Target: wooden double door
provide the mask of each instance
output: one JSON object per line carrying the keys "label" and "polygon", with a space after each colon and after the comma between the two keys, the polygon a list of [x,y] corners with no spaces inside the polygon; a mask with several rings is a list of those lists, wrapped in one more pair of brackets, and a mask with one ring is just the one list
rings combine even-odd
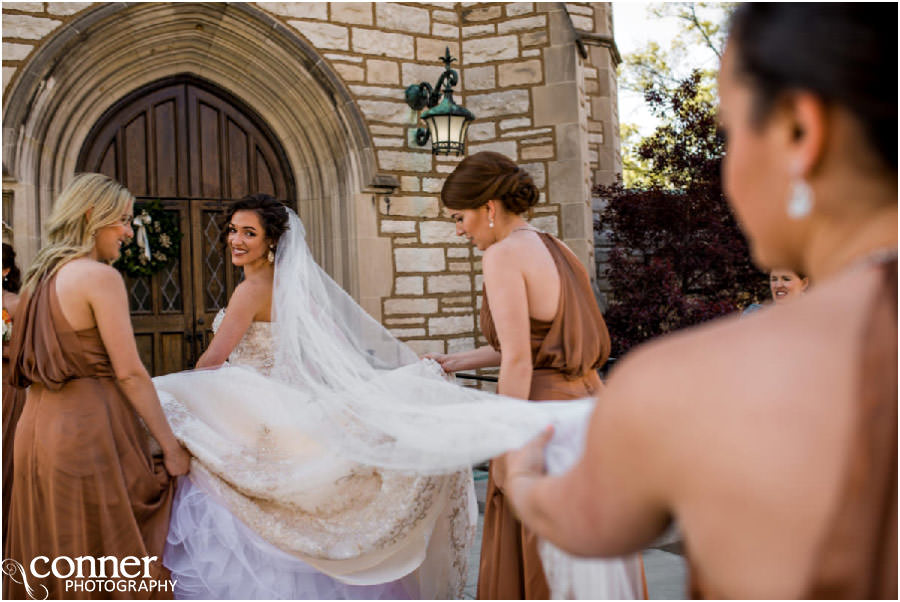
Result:
{"label": "wooden double door", "polygon": [[95,125],[79,155],[78,170],[104,173],[128,187],[138,199],[136,214],[142,202],[158,200],[165,210],[175,214],[182,234],[180,258],[153,276],[138,278],[126,277],[133,328],[142,359],[153,376],[191,368],[210,341],[213,318],[224,307],[242,274],[232,266],[221,237],[223,213],[229,201],[258,192],[270,194],[294,206],[293,178],[281,147],[265,125],[252,111],[220,89],[195,78],[181,77],[146,86],[117,103]]}

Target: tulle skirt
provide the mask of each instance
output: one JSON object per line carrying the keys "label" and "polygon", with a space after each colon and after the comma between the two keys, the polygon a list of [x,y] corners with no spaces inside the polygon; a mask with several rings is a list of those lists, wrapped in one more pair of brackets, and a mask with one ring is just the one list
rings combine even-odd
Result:
{"label": "tulle skirt", "polygon": [[420,599],[418,579],[413,573],[399,580],[377,585],[348,585],[320,572],[301,560],[277,548],[263,539],[234,516],[214,498],[187,477],[181,477],[179,481],[173,507],[163,561],[175,581],[175,598],[181,599]]}

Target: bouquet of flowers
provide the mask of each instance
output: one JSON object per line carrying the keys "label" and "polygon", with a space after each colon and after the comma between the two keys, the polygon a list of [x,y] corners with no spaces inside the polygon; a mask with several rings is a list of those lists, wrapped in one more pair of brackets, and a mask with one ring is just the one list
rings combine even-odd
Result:
{"label": "bouquet of flowers", "polygon": [[6,308],[2,308],[2,340],[5,344],[7,342],[11,339],[12,331],[12,322],[11,317],[9,313]]}

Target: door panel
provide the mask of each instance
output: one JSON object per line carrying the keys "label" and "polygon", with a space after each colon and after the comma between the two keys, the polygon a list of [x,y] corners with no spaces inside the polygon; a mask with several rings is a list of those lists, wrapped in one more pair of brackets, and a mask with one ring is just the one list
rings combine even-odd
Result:
{"label": "door panel", "polygon": [[[135,337],[140,341],[139,350],[146,366],[155,375],[182,370],[192,363],[192,339],[185,334],[192,336],[193,310],[190,262],[191,258],[190,237],[186,233],[181,242],[181,258],[152,276],[139,278],[125,277]],[[176,213],[181,231],[187,233],[190,228],[190,217],[187,205],[180,201],[163,201],[164,210]],[[141,210],[139,201],[136,211]]]}
{"label": "door panel", "polygon": [[231,293],[240,279],[240,271],[233,266],[224,244],[221,240],[225,205],[219,202],[209,201],[195,201],[191,203],[192,223],[192,264],[195,273],[201,276],[193,280],[194,310],[194,330],[199,352],[207,346],[212,336],[211,325],[217,313],[226,306]]}
{"label": "door panel", "polygon": [[207,83],[185,75],[147,86],[118,102],[96,123],[79,155],[77,170],[102,172],[126,185],[140,201],[159,199],[167,211],[177,211],[182,235],[180,260],[151,277],[126,280],[134,331],[140,355],[152,376],[191,368],[211,339],[211,324],[218,310],[225,306],[241,275],[232,265],[219,238],[222,216],[228,201],[261,191],[295,206],[293,181],[284,153],[268,129],[255,115],[224,92]]}

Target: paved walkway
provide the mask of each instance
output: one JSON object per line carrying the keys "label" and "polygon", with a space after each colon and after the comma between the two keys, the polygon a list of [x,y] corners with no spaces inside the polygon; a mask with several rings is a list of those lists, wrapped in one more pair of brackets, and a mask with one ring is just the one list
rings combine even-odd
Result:
{"label": "paved walkway", "polygon": [[[686,595],[686,568],[683,556],[663,549],[651,548],[644,551],[643,555],[650,599],[684,599]],[[478,570],[483,524],[483,512],[487,481],[485,472],[476,471],[475,489],[479,505],[479,513],[476,540],[469,551],[467,584],[464,593],[464,599],[475,599],[477,586]],[[673,534],[662,540],[669,544],[676,538]],[[664,545],[668,549],[672,549],[672,545]]]}

